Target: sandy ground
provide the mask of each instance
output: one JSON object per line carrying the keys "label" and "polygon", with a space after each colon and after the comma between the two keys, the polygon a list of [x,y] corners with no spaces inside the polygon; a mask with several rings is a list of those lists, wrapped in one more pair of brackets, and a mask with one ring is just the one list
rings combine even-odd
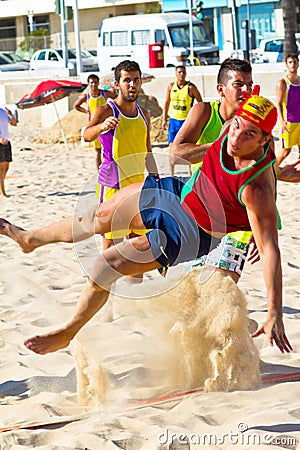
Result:
{"label": "sandy ground", "polygon": [[[100,314],[96,315],[69,347],[54,354],[39,356],[28,351],[22,344],[26,337],[49,330],[63,321],[71,311],[85,283],[90,262],[101,246],[97,238],[79,245],[59,244],[41,248],[30,254],[23,254],[14,242],[0,236],[1,269],[0,274],[1,321],[0,342],[0,449],[77,449],[171,450],[178,449],[300,449],[300,394],[299,383],[300,363],[299,214],[300,186],[278,182],[278,204],[284,227],[280,234],[284,278],[284,320],[288,336],[294,348],[292,353],[283,355],[275,348],[269,347],[264,336],[253,340],[248,337],[247,316],[260,323],[264,320],[267,304],[260,262],[253,267],[247,264],[238,289],[228,280],[212,278],[205,283],[199,283],[197,271],[187,275],[182,267],[170,272],[165,281],[155,273],[146,274],[144,283],[137,287],[129,286],[122,280],[117,283],[113,297],[114,319],[113,323],[102,323]],[[34,228],[84,210],[94,202],[94,150],[81,148],[78,142],[67,150],[63,144],[41,144],[33,141],[41,132],[20,125],[10,130],[14,157],[6,184],[10,197],[0,202],[1,216],[26,228]],[[158,144],[154,148],[161,174],[168,174],[168,150],[165,144]],[[177,174],[187,175],[186,167],[177,168]],[[287,376],[297,372],[297,379]]]}

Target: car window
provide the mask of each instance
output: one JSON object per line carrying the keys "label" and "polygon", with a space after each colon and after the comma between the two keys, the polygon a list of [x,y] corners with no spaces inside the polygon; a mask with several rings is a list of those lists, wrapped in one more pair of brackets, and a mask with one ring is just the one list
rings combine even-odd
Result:
{"label": "car window", "polygon": [[267,42],[265,46],[265,51],[270,52],[282,52],[283,50],[283,41],[281,40],[272,40],[274,41]]}
{"label": "car window", "polygon": [[7,64],[9,64],[9,61],[3,57],[1,54],[0,57],[0,65]]}
{"label": "car window", "polygon": [[3,58],[8,60],[9,62],[14,63],[15,61],[11,55],[12,54],[7,53],[3,53],[2,55],[1,53],[1,57],[3,57]]}
{"label": "car window", "polygon": [[37,58],[35,59],[40,60],[45,60],[46,51],[45,53],[45,51],[41,51],[37,56]]}
{"label": "car window", "polygon": [[52,52],[49,52],[49,60],[52,61],[58,61],[58,57],[57,57],[56,53]]}

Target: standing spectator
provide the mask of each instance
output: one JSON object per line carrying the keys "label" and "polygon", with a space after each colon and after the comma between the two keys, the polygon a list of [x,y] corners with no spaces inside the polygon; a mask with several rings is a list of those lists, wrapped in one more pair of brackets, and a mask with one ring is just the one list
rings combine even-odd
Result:
{"label": "standing spectator", "polygon": [[4,182],[7,172],[9,168],[9,164],[12,160],[11,144],[9,139],[8,124],[15,126],[17,125],[17,120],[9,109],[5,108],[6,109],[0,108],[0,196],[7,197],[5,189]]}
{"label": "standing spectator", "polygon": [[300,78],[298,74],[299,60],[297,55],[289,54],[286,58],[287,75],[278,81],[276,88],[276,95],[278,114],[281,125],[281,132],[280,136],[282,143],[282,148],[277,157],[278,165],[290,154],[292,146],[298,145],[299,158],[300,156]]}
{"label": "standing spectator", "polygon": [[[189,81],[186,81],[186,68],[183,66],[177,66],[175,72],[177,80],[169,84],[167,90],[166,98],[163,111],[162,129],[167,130],[167,120],[168,112],[170,118],[168,132],[168,140],[170,147],[170,152],[174,140],[177,133],[183,124],[193,104],[195,98],[198,102],[202,102],[202,97],[195,85]],[[172,159],[170,159],[170,174],[174,176],[175,165]]]}
{"label": "standing spectator", "polygon": [[[87,80],[88,86],[83,93],[80,94],[80,95],[74,104],[74,108],[78,111],[83,113],[88,114],[88,121],[90,121],[97,107],[105,104],[108,97],[109,98],[115,98],[117,94],[113,91],[106,91],[99,88],[99,77],[94,74],[89,75]],[[94,140],[93,145],[96,152],[96,168],[97,172],[101,162],[101,144],[98,138]],[[80,106],[84,103],[87,103],[87,108]]]}

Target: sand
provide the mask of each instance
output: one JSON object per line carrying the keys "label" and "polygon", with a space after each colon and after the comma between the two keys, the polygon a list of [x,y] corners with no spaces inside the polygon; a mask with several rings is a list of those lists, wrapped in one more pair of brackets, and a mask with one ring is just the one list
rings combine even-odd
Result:
{"label": "sand", "polygon": [[[0,428],[9,430],[0,432],[0,449],[91,450],[122,449],[131,450],[232,449],[265,450],[285,448],[292,449],[300,448],[300,399],[299,378],[262,382],[261,377],[300,372],[299,206],[300,186],[278,182],[278,204],[284,227],[280,234],[284,278],[284,320],[288,336],[294,348],[293,353],[282,355],[277,348],[269,347],[264,336],[251,340],[247,328],[247,316],[260,324],[264,320],[267,306],[261,264],[247,265],[237,288],[230,280],[214,276],[205,283],[199,283],[199,273],[195,271],[187,275],[182,266],[170,272],[164,281],[155,272],[147,274],[142,286],[129,286],[122,280],[117,283],[113,297],[114,319],[113,323],[102,323],[100,314],[96,315],[69,347],[54,354],[39,356],[32,353],[22,345],[26,337],[49,330],[64,320],[72,309],[86,281],[86,272],[100,242],[93,239],[80,245],[58,244],[41,248],[30,254],[23,254],[14,242],[0,235],[1,270],[0,275],[1,320],[0,343]],[[16,129],[10,128],[14,159],[5,182],[9,198],[0,201],[1,216],[26,228],[38,227],[81,211],[94,202],[94,153],[77,142],[67,150],[63,143],[45,144],[33,142],[42,130],[26,128],[20,123]],[[161,174],[168,174],[167,144],[162,143],[153,145]],[[188,174],[185,167],[177,166],[177,174]],[[297,156],[293,151],[290,161]]]}

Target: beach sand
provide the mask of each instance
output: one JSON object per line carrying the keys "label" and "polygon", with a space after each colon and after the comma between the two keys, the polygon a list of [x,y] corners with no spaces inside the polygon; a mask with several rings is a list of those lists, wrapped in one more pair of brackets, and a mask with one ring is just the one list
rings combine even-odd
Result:
{"label": "beach sand", "polygon": [[[230,449],[267,450],[285,448],[300,449],[300,314],[299,261],[300,239],[299,212],[300,186],[278,182],[278,205],[283,224],[280,239],[283,263],[284,299],[284,319],[286,331],[295,351],[284,355],[268,345],[265,336],[253,340],[248,337],[247,316],[260,324],[265,319],[267,307],[261,264],[247,265],[237,288],[228,279],[210,278],[207,283],[199,283],[199,271],[187,274],[182,266],[170,272],[166,280],[151,271],[141,286],[129,286],[122,279],[117,283],[113,296],[114,322],[103,324],[98,313],[66,350],[43,356],[34,355],[23,346],[23,340],[32,335],[45,332],[63,322],[73,308],[84,285],[91,261],[101,248],[101,238],[74,245],[60,243],[40,248],[30,254],[23,254],[15,243],[0,235],[1,270],[0,275],[1,320],[0,341],[0,450],[38,449],[105,450],[116,449],[133,450]],[[32,141],[41,131],[18,124],[17,129],[10,128],[13,156],[5,186],[10,198],[0,200],[1,216],[25,228],[35,228],[82,211],[95,202],[94,191],[95,175],[93,150],[70,144],[67,151],[64,144],[43,144]],[[168,147],[158,143],[154,148],[161,175],[168,175]],[[177,174],[187,175],[186,167],[177,166]],[[294,151],[289,159],[293,161],[297,155]],[[297,378],[287,376],[297,372]]]}

